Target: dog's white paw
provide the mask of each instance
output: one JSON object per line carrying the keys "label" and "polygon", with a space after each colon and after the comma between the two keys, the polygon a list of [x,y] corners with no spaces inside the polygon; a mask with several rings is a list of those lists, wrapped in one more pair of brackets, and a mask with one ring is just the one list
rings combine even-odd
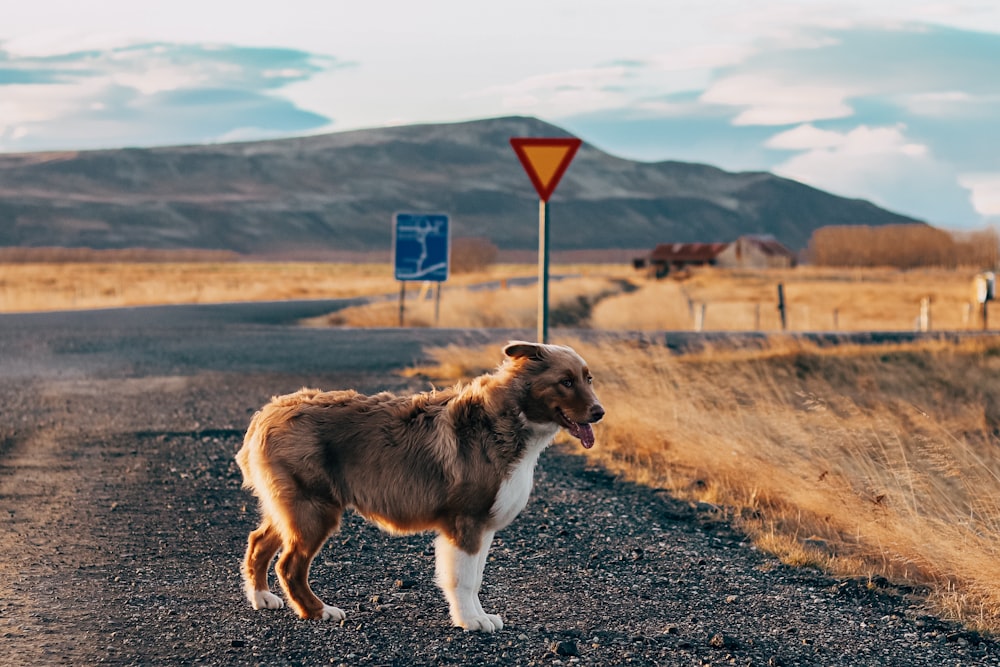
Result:
{"label": "dog's white paw", "polygon": [[346,615],[344,611],[336,607],[324,604],[322,618],[325,621],[336,621],[338,622],[346,619]]}
{"label": "dog's white paw", "polygon": [[255,610],[266,609],[280,609],[285,605],[281,598],[267,590],[257,590],[253,592],[253,596],[250,601]]}
{"label": "dog's white paw", "polygon": [[491,633],[503,629],[504,625],[502,620],[499,616],[491,614],[474,615],[455,624],[464,628],[466,631]]}

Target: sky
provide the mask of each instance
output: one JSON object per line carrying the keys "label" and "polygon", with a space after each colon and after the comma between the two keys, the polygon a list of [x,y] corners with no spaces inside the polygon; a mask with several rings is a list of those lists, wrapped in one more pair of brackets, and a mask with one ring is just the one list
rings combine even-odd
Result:
{"label": "sky", "polygon": [[402,124],[455,121],[528,114],[555,124],[615,156],[648,161],[673,160],[711,164],[731,171],[766,170],[844,196],[860,198],[948,229],[975,229],[1000,224],[1000,7],[996,0],[798,0],[570,0],[421,0],[306,0],[258,1],[31,0],[6,10],[0,25],[0,152],[73,150],[254,140]]}

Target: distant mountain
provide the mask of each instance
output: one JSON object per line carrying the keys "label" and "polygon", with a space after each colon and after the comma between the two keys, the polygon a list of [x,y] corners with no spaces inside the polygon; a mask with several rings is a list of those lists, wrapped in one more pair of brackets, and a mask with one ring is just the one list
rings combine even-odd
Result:
{"label": "distant mountain", "polygon": [[[537,196],[508,142],[513,136],[567,136],[564,130],[533,118],[511,117],[452,124],[402,126],[262,142],[139,149],[0,155],[0,246],[50,246],[107,248],[191,248],[233,250],[243,253],[270,253],[309,250],[380,250],[389,248],[392,214],[398,211],[449,212],[454,236],[486,236],[503,249],[537,248]],[[867,201],[842,198],[765,172],[731,173],[706,165],[672,162],[644,163],[617,158],[584,143],[550,202],[551,240],[553,250],[650,247],[659,242],[727,241],[748,233],[772,235],[792,249],[804,248],[813,230],[824,225],[911,223],[915,220],[878,208]]]}

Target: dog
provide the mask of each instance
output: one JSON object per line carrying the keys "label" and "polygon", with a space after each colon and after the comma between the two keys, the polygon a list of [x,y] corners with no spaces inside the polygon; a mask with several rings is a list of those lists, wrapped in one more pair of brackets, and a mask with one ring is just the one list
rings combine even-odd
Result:
{"label": "dog", "polygon": [[509,525],[527,504],[537,459],[562,427],[589,449],[596,442],[592,426],[606,414],[594,391],[586,362],[570,347],[514,341],[504,347],[505,358],[496,371],[454,388],[402,396],[386,392],[366,396],[352,390],[324,392],[310,388],[274,398],[253,416],[237,458],[246,487],[258,497],[261,516],[259,527],[250,533],[243,568],[245,592],[254,609],[283,608],[283,600],[268,589],[268,568],[280,549],[275,571],[286,598],[301,618],[339,621],[345,618],[343,610],[325,603],[312,592],[308,580],[311,562],[331,534],[338,530],[344,510],[350,508],[392,535],[435,531],[436,580],[448,604],[452,623],[469,631],[493,632],[504,627],[501,617],[485,612],[478,598],[485,564],[495,532]]}

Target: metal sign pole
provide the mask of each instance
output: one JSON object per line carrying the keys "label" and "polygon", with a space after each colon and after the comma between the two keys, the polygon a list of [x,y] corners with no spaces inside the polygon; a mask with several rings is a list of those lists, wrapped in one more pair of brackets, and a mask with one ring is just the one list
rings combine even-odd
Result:
{"label": "metal sign pole", "polygon": [[400,281],[399,311],[399,315],[398,319],[400,328],[404,327],[405,294],[406,294],[406,281]]}
{"label": "metal sign pole", "polygon": [[556,138],[530,138],[516,137],[509,140],[539,196],[539,272],[538,339],[540,343],[548,343],[548,292],[549,262],[548,201],[577,151],[582,143],[580,139],[570,137]]}
{"label": "metal sign pole", "polygon": [[439,326],[440,314],[441,292],[441,282],[437,282],[436,292],[435,299],[435,326]]}
{"label": "metal sign pole", "polygon": [[549,262],[548,202],[540,199],[539,206],[539,274],[538,330],[537,338],[540,343],[548,343]]}

